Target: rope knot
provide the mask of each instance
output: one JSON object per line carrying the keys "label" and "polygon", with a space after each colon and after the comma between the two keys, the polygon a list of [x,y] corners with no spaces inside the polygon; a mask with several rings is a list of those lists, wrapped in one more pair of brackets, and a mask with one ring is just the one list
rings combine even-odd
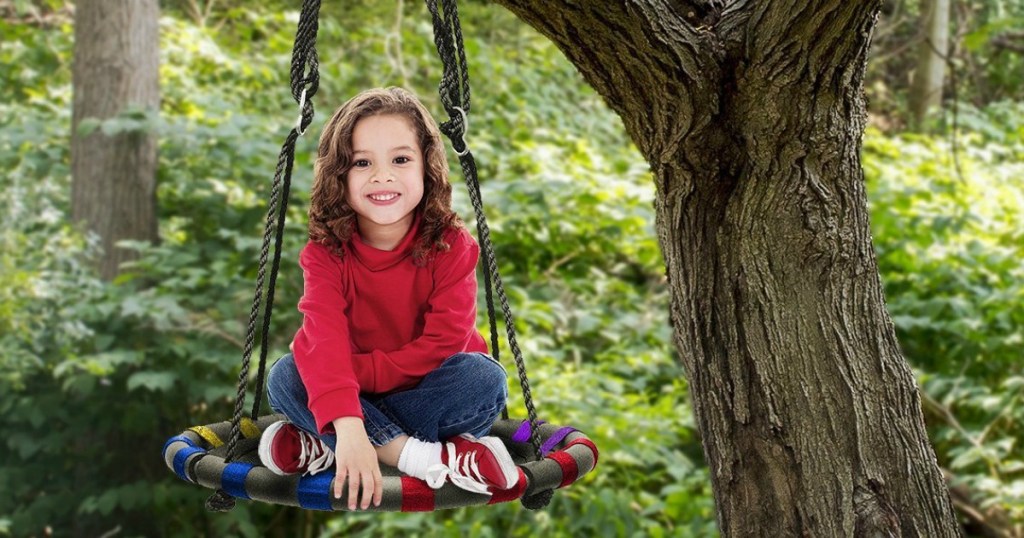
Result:
{"label": "rope knot", "polygon": [[522,497],[520,503],[529,510],[541,510],[548,506],[553,497],[554,491],[552,490],[544,490],[534,494]]}
{"label": "rope knot", "polygon": [[220,488],[215,493],[208,498],[205,504],[206,510],[213,512],[226,512],[232,510],[235,505],[235,499]]}
{"label": "rope knot", "polygon": [[468,117],[464,108],[457,106],[445,106],[446,110],[450,116],[449,120],[439,125],[439,129],[451,140],[453,149],[459,157],[463,157],[469,152],[468,145],[465,139],[465,135],[468,130]]}

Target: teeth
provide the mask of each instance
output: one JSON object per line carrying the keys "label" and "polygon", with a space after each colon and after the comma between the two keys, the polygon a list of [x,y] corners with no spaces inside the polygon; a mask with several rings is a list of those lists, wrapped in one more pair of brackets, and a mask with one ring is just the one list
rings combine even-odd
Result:
{"label": "teeth", "polygon": [[387,194],[372,194],[368,196],[373,200],[378,201],[388,201],[394,199],[399,195],[396,193],[389,193]]}

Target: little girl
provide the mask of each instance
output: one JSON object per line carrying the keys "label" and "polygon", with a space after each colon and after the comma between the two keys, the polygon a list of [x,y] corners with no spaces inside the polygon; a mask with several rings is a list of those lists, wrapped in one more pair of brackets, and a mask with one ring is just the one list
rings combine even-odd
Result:
{"label": "little girl", "polygon": [[452,209],[448,167],[438,127],[423,105],[410,93],[397,87],[364,91],[339,108],[324,128],[320,140],[309,213],[309,241],[300,254],[305,289],[297,307],[305,316],[289,354],[276,361],[267,378],[270,406],[289,419],[269,426],[260,439],[259,454],[264,466],[279,474],[316,473],[335,466],[334,496],[338,498],[347,479],[349,510],[379,505],[382,497],[381,461],[438,489],[447,479],[463,489],[484,494],[514,487],[519,473],[500,439],[485,436],[505,404],[508,385],[504,369],[487,354],[487,346],[476,328],[476,266],[480,249]]}

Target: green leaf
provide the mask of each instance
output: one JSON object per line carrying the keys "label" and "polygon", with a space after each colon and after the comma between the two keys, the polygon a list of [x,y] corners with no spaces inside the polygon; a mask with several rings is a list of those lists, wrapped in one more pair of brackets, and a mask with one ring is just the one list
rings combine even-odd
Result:
{"label": "green leaf", "polygon": [[170,390],[174,385],[179,376],[174,372],[142,371],[132,374],[127,381],[127,387],[129,391],[133,391],[139,388],[143,388],[155,392],[165,392]]}
{"label": "green leaf", "polygon": [[102,125],[102,121],[93,117],[89,117],[81,120],[78,125],[77,130],[77,134],[84,137],[89,135],[96,131]]}
{"label": "green leaf", "polygon": [[108,515],[117,507],[118,501],[117,490],[108,490],[99,497],[96,503],[96,509],[103,515]]}
{"label": "green leaf", "polygon": [[101,130],[105,135],[113,137],[129,129],[129,122],[119,117],[112,117],[101,122],[100,126]]}

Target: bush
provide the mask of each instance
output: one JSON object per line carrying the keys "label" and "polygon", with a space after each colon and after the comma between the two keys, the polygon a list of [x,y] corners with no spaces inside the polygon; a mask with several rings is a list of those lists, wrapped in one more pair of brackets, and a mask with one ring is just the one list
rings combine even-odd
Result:
{"label": "bush", "polygon": [[1018,449],[1024,439],[1024,407],[1019,405],[1024,384],[1021,360],[1024,327],[1024,230],[1020,225],[1024,217],[1024,147],[1019,136],[1024,107],[1002,104],[989,111],[971,111],[969,124],[974,126],[954,155],[948,142],[929,137],[907,136],[889,139],[874,135],[866,137],[864,161],[872,203],[872,222],[888,305],[906,355],[918,372],[931,437],[941,464],[955,476],[955,484],[969,485],[982,509],[996,508],[1014,523],[1024,523],[1024,463]]}

